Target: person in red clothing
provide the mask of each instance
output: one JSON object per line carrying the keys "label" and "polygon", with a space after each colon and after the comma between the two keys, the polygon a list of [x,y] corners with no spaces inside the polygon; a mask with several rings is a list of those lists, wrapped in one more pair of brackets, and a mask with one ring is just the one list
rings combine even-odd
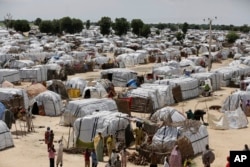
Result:
{"label": "person in red clothing", "polygon": [[230,157],[228,156],[227,158],[227,162],[226,167],[230,167]]}
{"label": "person in red clothing", "polygon": [[84,153],[83,152],[85,161],[85,167],[90,167],[90,160],[91,152],[90,154],[88,147]]}
{"label": "person in red clothing", "polygon": [[53,144],[52,144],[50,148],[48,149],[48,153],[50,154],[48,154],[50,162],[50,167],[54,167],[55,165],[55,160],[54,162],[55,156],[56,152],[55,154],[56,151]]}

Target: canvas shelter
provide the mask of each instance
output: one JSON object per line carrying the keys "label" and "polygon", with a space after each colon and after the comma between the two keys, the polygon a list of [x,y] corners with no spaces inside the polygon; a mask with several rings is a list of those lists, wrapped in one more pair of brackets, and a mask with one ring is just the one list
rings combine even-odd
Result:
{"label": "canvas shelter", "polygon": [[217,130],[221,130],[236,129],[247,128],[248,124],[249,123],[246,115],[239,106],[237,109],[233,110],[229,110],[225,111],[219,116],[217,116],[212,113],[207,113],[209,114],[208,119],[208,121],[210,128]]}
{"label": "canvas shelter", "polygon": [[159,100],[161,99],[159,91],[157,89],[153,89],[149,87],[139,87],[139,88],[128,90],[126,94],[127,97],[139,97],[141,98],[148,99],[152,100],[153,104],[153,109],[155,110],[160,108],[164,106],[162,106],[160,105]]}
{"label": "canvas shelter", "polygon": [[116,104],[114,100],[109,98],[103,98],[99,99],[95,98],[91,98],[89,99],[84,99],[71,101],[70,100],[66,106],[65,111],[63,114],[62,119],[60,124],[68,126],[69,125],[73,125],[74,121],[78,118],[93,114],[96,111],[102,112],[103,111],[107,111],[118,112],[118,109]]}
{"label": "canvas shelter", "polygon": [[0,69],[0,83],[5,82],[3,81],[8,81],[12,83],[16,83],[20,82],[20,75],[18,70],[14,69]]}
{"label": "canvas shelter", "polygon": [[163,85],[153,84],[143,83],[145,84],[141,84],[140,87],[145,88],[155,89],[158,90],[158,91],[160,95],[158,101],[159,99],[159,105],[163,107],[163,106],[170,105],[174,104],[175,103],[174,100],[172,92],[171,86],[167,85]]}
{"label": "canvas shelter", "polygon": [[106,95],[108,95],[106,90],[102,84],[98,82],[95,81],[89,82],[87,86],[84,89],[82,97],[85,98],[87,94],[88,98],[103,98],[108,96]]}
{"label": "canvas shelter", "polygon": [[79,77],[74,77],[72,78],[67,80],[65,84],[66,88],[68,92],[69,97],[70,97],[74,98],[79,97],[83,94],[84,90],[87,85],[88,82],[84,79]]}
{"label": "canvas shelter", "polygon": [[168,79],[158,80],[153,83],[158,84],[168,85],[172,86],[173,94],[174,98],[178,101],[179,99],[180,101],[192,98],[198,97],[200,92],[199,91],[199,83],[197,79],[189,77],[181,77],[177,78]]}
{"label": "canvas shelter", "polygon": [[12,135],[9,129],[5,123],[4,121],[0,120],[0,151],[11,147],[14,147],[14,142],[12,136]]}
{"label": "canvas shelter", "polygon": [[20,76],[21,80],[28,81],[42,82],[47,80],[47,75],[48,71],[46,67],[47,66],[35,66],[31,67],[26,67],[19,69]]}
{"label": "canvas shelter", "polygon": [[4,102],[5,107],[9,109],[10,108],[17,108],[21,106],[22,106],[26,109],[28,109],[29,103],[28,96],[25,90],[24,89],[14,88],[0,88],[0,100],[3,104]]}
{"label": "canvas shelter", "polygon": [[121,87],[126,87],[128,82],[132,79],[137,79],[137,72],[134,71],[129,69],[115,68],[111,68],[113,69],[102,70],[100,74],[101,74],[101,79],[107,79],[111,81],[114,85],[114,86]]}
{"label": "canvas shelter", "polygon": [[60,95],[63,100],[68,99],[69,99],[69,98],[66,87],[62,81],[60,80],[50,80],[46,82],[46,86],[48,90],[52,91]]}
{"label": "canvas shelter", "polygon": [[[92,143],[93,139],[97,134],[99,131],[105,139],[109,136],[108,135],[112,134],[116,140],[116,144],[120,143],[126,145],[124,146],[129,146],[131,142],[130,138],[132,133],[132,129],[130,124],[130,120],[128,119],[128,115],[123,113],[117,112],[107,111],[104,111],[100,112],[95,112],[91,115],[85,116],[86,117],[77,118],[74,123],[74,129],[76,141],[76,146],[79,147],[86,145],[88,143]],[[125,135],[129,133],[130,131],[130,135]]]}
{"label": "canvas shelter", "polygon": [[34,96],[34,100],[33,104],[37,103],[37,104],[39,108],[39,113],[40,115],[53,116],[58,116],[62,114],[64,108],[62,102],[60,95],[54,92],[48,90],[38,94],[35,98]]}
{"label": "canvas shelter", "polygon": [[179,111],[172,107],[164,107],[158,110],[154,113],[152,115],[150,118],[151,121],[155,122],[159,122],[161,121],[165,122],[172,121],[169,123],[176,122],[181,122],[186,120],[186,117]]}
{"label": "canvas shelter", "polygon": [[6,81],[3,81],[0,85],[0,87],[5,88],[14,88],[14,84],[11,83],[11,82],[4,80]]}
{"label": "canvas shelter", "polygon": [[213,91],[220,90],[221,86],[221,75],[217,74],[219,73],[209,72],[202,72],[200,73],[195,73],[191,74],[191,77],[198,79],[199,83],[204,82],[205,82],[205,80],[209,79],[211,83],[211,87]]}
{"label": "canvas shelter", "polygon": [[31,60],[11,60],[9,63],[9,68],[16,69],[20,69],[26,67],[31,67],[35,65],[35,63]]}
{"label": "canvas shelter", "polygon": [[43,84],[39,83],[34,83],[30,85],[26,88],[26,90],[27,94],[30,99],[31,99],[43,92],[45,92],[47,89]]}

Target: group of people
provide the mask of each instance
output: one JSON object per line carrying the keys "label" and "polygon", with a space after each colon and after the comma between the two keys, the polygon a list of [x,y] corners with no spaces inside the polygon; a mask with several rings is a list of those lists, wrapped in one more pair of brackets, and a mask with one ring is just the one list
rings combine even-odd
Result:
{"label": "group of people", "polygon": [[60,165],[62,167],[63,165],[63,145],[62,138],[58,141],[59,145],[58,144],[58,148],[57,152],[56,150],[53,143],[54,143],[54,134],[53,130],[50,129],[50,127],[47,127],[47,129],[45,133],[45,144],[47,144],[48,158],[49,156],[50,167],[54,167],[55,165],[55,156],[57,155],[56,163],[56,167],[58,167]]}
{"label": "group of people", "polygon": [[84,151],[85,167],[89,167],[90,161],[90,157],[92,160],[92,167],[96,167],[98,163],[99,162],[103,162],[104,160],[104,153],[105,145],[106,143],[107,154],[108,158],[109,159],[107,165],[106,163],[106,167],[126,167],[127,163],[127,157],[129,154],[125,147],[119,152],[117,150],[116,145],[116,141],[112,134],[109,135],[106,140],[106,142],[105,144],[104,141],[104,137],[103,137],[101,132],[98,132],[97,136],[93,139],[94,144],[94,148],[90,153],[89,149],[86,149],[85,153]]}

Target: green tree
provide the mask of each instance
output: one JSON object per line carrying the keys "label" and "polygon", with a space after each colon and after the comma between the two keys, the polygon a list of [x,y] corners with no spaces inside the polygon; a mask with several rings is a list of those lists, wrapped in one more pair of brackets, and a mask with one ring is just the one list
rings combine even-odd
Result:
{"label": "green tree", "polygon": [[26,20],[15,20],[14,25],[14,29],[17,31],[19,31],[23,33],[23,32],[27,32],[30,31],[30,26],[28,21]]}
{"label": "green tree", "polygon": [[100,26],[100,31],[102,35],[109,35],[110,34],[110,30],[112,23],[111,18],[109,17],[102,17],[100,21],[99,19],[98,25]]}
{"label": "green tree", "polygon": [[88,30],[90,27],[90,20],[87,20],[86,23],[86,29]]}
{"label": "green tree", "polygon": [[35,22],[34,20],[34,25],[35,25],[39,26],[42,21],[42,19],[40,18],[36,18]]}
{"label": "green tree", "polygon": [[52,21],[53,31],[52,29],[52,34],[56,34],[54,35],[58,34],[61,34],[62,33],[60,25],[60,20],[55,19]]}
{"label": "green tree", "polygon": [[245,25],[239,27],[240,31],[244,33],[248,33],[250,30],[250,26],[249,28],[247,24],[243,24]]}
{"label": "green tree", "polygon": [[48,20],[43,20],[45,21],[42,21],[39,25],[40,32],[45,33],[52,33],[53,31],[53,26],[52,21]]}
{"label": "green tree", "polygon": [[228,43],[234,43],[239,37],[239,36],[236,32],[232,31],[230,31],[226,36]]}
{"label": "green tree", "polygon": [[140,19],[133,19],[131,22],[131,24],[132,32],[138,36],[142,35],[141,34],[142,29],[144,25],[143,21]]}
{"label": "green tree", "polygon": [[126,34],[127,34],[128,31],[130,27],[130,23],[124,18],[117,18],[116,17],[115,22],[112,27],[113,27],[113,30],[114,28],[116,34],[120,36]]}
{"label": "green tree", "polygon": [[79,19],[77,19],[73,18],[72,21],[72,33],[78,33],[82,31],[83,27],[83,22]]}
{"label": "green tree", "polygon": [[60,19],[60,25],[61,31],[64,31],[66,33],[72,33],[73,31],[72,25],[72,21],[70,17],[64,17]]}
{"label": "green tree", "polygon": [[189,26],[189,24],[185,22],[182,27],[182,31],[184,35],[185,36],[188,30]]}
{"label": "green tree", "polygon": [[147,38],[150,33],[151,33],[150,26],[146,24],[144,24],[142,28],[141,34],[142,36]]}
{"label": "green tree", "polygon": [[177,32],[175,35],[178,41],[182,41],[184,37],[184,34],[181,32]]}

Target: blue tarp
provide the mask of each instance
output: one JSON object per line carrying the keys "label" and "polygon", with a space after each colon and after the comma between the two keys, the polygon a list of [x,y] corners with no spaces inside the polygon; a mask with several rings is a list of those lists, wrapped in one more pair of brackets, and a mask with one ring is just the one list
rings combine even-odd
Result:
{"label": "blue tarp", "polygon": [[1,120],[5,119],[4,118],[3,119],[4,115],[6,109],[4,105],[0,102],[0,120]]}

